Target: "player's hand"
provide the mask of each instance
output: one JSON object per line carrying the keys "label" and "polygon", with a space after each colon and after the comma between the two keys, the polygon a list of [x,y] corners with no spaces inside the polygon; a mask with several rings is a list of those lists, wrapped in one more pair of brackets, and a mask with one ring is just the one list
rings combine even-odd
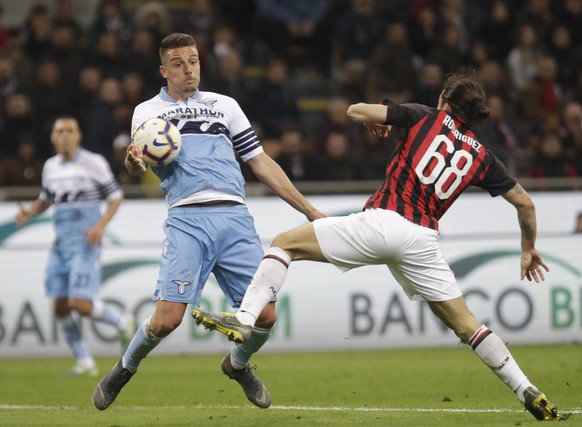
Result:
{"label": "player's hand", "polygon": [[316,209],[307,215],[306,215],[308,220],[311,222],[315,220],[316,219],[324,218],[328,216],[327,215]]}
{"label": "player's hand", "polygon": [[127,161],[133,169],[146,173],[147,167],[143,158],[143,153],[141,148],[132,144],[130,144],[127,149],[126,158]]}
{"label": "player's hand", "polygon": [[102,241],[104,232],[103,228],[102,228],[98,226],[94,226],[86,230],[86,236],[85,243],[89,246],[94,246],[100,244]]}
{"label": "player's hand", "polygon": [[537,283],[545,280],[543,269],[548,273],[549,269],[545,263],[544,263],[536,249],[533,249],[528,251],[522,251],[521,262],[521,281],[526,277],[528,281],[532,281],[532,279]]}
{"label": "player's hand", "polygon": [[372,124],[368,123],[364,123],[364,125],[371,134],[378,137],[387,137],[391,129],[391,125]]}
{"label": "player's hand", "polygon": [[30,211],[26,209],[22,203],[23,202],[17,202],[18,211],[15,217],[15,219],[17,227],[21,227],[23,226],[30,220],[31,216]]}

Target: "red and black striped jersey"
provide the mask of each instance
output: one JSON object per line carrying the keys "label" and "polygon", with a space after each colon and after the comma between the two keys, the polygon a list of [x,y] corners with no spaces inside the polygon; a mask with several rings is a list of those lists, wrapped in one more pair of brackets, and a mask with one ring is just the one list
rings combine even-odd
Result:
{"label": "red and black striped jersey", "polygon": [[516,183],[499,159],[492,152],[479,142],[464,118],[444,111],[417,104],[396,104],[388,101],[387,124],[403,128],[393,156],[387,164],[385,181],[367,201],[363,209],[380,208],[394,211],[416,224],[438,230],[438,221],[464,190],[470,186],[477,186],[489,192],[491,196],[495,197],[511,189]]}

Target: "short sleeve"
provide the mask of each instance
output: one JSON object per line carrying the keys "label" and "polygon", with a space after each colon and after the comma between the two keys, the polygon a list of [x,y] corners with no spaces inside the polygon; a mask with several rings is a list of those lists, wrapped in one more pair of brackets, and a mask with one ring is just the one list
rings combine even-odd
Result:
{"label": "short sleeve", "polygon": [[95,153],[91,165],[91,178],[99,184],[104,190],[107,200],[114,200],[123,197],[123,193],[108,163],[104,157]]}
{"label": "short sleeve", "polygon": [[424,117],[436,111],[435,109],[419,104],[397,104],[387,99],[383,102],[387,105],[387,118],[385,124],[392,125],[404,128],[410,128],[420,121]]}
{"label": "short sleeve", "polygon": [[518,183],[509,173],[504,165],[494,153],[488,150],[488,154],[491,158],[491,164],[487,170],[483,179],[480,183],[476,184],[476,186],[481,188],[488,192],[493,197],[498,196],[508,191]]}

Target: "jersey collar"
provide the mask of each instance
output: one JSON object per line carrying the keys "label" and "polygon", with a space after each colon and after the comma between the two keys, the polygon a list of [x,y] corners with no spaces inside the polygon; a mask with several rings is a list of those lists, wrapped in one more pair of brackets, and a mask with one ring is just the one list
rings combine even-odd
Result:
{"label": "jersey collar", "polygon": [[[168,92],[168,88],[167,86],[163,86],[160,90],[160,94],[159,95],[161,99],[165,101],[174,103],[179,102],[179,101],[171,97]],[[197,89],[194,93],[189,99],[196,100],[200,98],[201,96],[200,91]]]}
{"label": "jersey collar", "polygon": [[82,147],[78,146],[77,151],[71,160],[67,162],[65,162],[63,156],[59,154],[59,159],[61,164],[72,163],[70,164],[77,162],[78,159],[82,150]]}

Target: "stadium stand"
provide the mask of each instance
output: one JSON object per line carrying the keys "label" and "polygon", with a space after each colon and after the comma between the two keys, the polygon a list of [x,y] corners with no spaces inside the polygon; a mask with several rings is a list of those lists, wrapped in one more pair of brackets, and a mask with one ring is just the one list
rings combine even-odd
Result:
{"label": "stadium stand", "polygon": [[475,66],[485,83],[494,115],[491,121],[477,132],[519,178],[545,179],[542,189],[579,189],[582,175],[582,0],[527,0],[522,8],[514,1],[412,0],[408,1],[344,0],[279,2],[272,0],[181,0],[151,1],[123,0],[79,0],[25,1],[7,3],[0,11],[0,161],[6,164],[17,158],[20,167],[1,167],[0,187],[37,185],[36,167],[51,154],[47,125],[60,112],[78,116],[91,149],[105,154],[122,182],[132,184],[119,164],[119,151],[127,141],[129,113],[136,104],[156,93],[163,81],[156,73],[158,40],[170,31],[190,32],[196,37],[203,67],[201,89],[220,92],[235,97],[247,112],[271,153],[284,153],[282,136],[295,129],[301,130],[304,154],[312,157],[308,163],[326,165],[330,175],[324,180],[342,179],[359,180],[376,179],[378,173],[361,173],[361,164],[374,163],[383,149],[387,158],[390,144],[373,142],[362,132],[337,126],[333,146],[345,146],[356,170],[347,174],[345,166],[334,160],[327,147],[329,110],[336,100],[376,102],[387,96],[399,102],[434,103],[444,76],[458,66]]}

